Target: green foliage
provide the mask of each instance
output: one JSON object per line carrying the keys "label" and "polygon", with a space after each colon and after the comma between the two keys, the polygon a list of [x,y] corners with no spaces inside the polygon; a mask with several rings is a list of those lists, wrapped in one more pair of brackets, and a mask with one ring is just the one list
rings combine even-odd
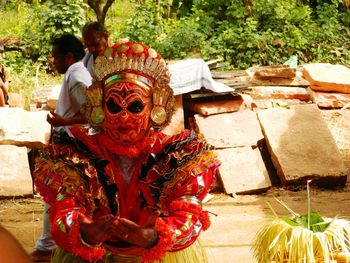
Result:
{"label": "green foliage", "polygon": [[[332,222],[333,221],[327,222],[316,212],[314,211],[312,211],[309,216],[307,213],[307,215],[297,216],[292,219],[286,217],[281,219],[283,220],[287,223],[292,226],[300,226],[308,229],[309,225],[310,226],[310,230],[314,232],[324,232],[327,228]],[[309,217],[310,219],[310,224],[309,221]]]}
{"label": "green foliage", "polygon": [[21,94],[26,100],[26,108],[29,109],[30,100],[32,91],[42,85],[52,82],[57,82],[57,78],[50,74],[47,74],[45,66],[47,61],[47,56],[51,48],[51,41],[56,37],[66,33],[70,33],[80,35],[81,28],[85,22],[85,18],[84,5],[82,0],[69,0],[65,1],[48,1],[43,4],[36,3],[28,4],[20,1],[16,1],[17,5],[10,2],[2,12],[6,18],[6,23],[1,23],[0,27],[4,37],[15,38],[21,39],[21,51],[7,52],[3,63],[10,68],[11,76],[10,91]]}
{"label": "green foliage", "polygon": [[52,48],[51,44],[54,39],[64,34],[72,34],[80,36],[81,34],[81,29],[85,23],[85,13],[83,0],[66,0],[64,1],[57,0],[53,1],[48,1],[42,5],[34,5],[34,15],[28,16],[26,27],[30,30],[26,30],[24,34],[24,38],[27,44],[27,48],[30,52],[31,57],[37,59],[42,63],[46,63],[48,55]]}
{"label": "green foliage", "polygon": [[26,108],[28,108],[30,103],[30,96],[35,86],[35,69],[33,72],[34,67],[32,67],[30,60],[23,60],[21,54],[17,52],[6,53],[6,57],[4,57],[4,63],[10,70],[10,81],[11,79],[9,90],[11,92],[18,93],[26,99]]}
{"label": "green foliage", "polygon": [[179,20],[172,24],[168,24],[169,29],[165,31],[168,32],[167,33],[158,38],[156,43],[154,43],[154,47],[166,58],[178,59],[182,59],[191,54],[195,52],[199,52],[201,46],[203,46],[205,39],[205,35],[198,29],[199,25],[192,18]]}
{"label": "green foliage", "polygon": [[164,16],[163,12],[158,12],[158,7],[153,1],[149,1],[145,6],[138,7],[134,15],[128,19],[120,35],[124,37],[128,37],[134,41],[141,41],[157,49],[166,59],[181,59],[194,53],[199,52],[201,47],[205,44],[206,36],[212,32],[211,26],[212,20],[210,17],[204,16],[201,10],[195,12],[190,16],[179,20],[173,19],[160,19],[159,15]]}
{"label": "green foliage", "polygon": [[[299,63],[320,62],[340,63],[348,64],[350,56],[348,35],[350,35],[348,27],[350,23],[348,11],[340,5],[341,1],[337,0],[327,1],[318,1],[315,8],[299,0],[284,1],[280,0],[272,1],[266,0],[254,1],[253,11],[249,12],[243,1],[227,0],[210,1],[202,0],[189,1],[184,7],[184,1],[173,1],[174,5],[179,10],[173,10],[176,15],[184,14],[186,16],[166,18],[154,1],[145,1],[144,5],[138,7],[121,32],[121,36],[128,36],[135,41],[142,41],[155,47],[168,59],[183,58],[187,56],[191,56],[194,52],[199,53],[206,59],[222,58],[236,68],[245,68],[255,65],[283,64],[292,55],[299,56]],[[192,8],[188,9],[188,3],[192,2]]]}
{"label": "green foliage", "polygon": [[[300,58],[300,62],[324,62],[349,64],[350,53],[348,48],[349,44],[349,32],[348,25],[350,21],[347,10],[340,8],[337,0],[320,3],[314,11],[308,4],[302,4],[299,0],[284,1],[280,0],[274,1],[263,0],[255,1],[253,13],[249,16],[242,6],[241,2],[226,8],[226,20],[218,23],[217,35],[209,37],[209,44],[202,48],[206,58],[221,57],[228,61],[235,67],[243,69],[253,65],[281,64],[292,55],[296,55]],[[212,13],[217,13],[221,10],[215,10],[215,5],[210,5]]]}
{"label": "green foliage", "polygon": [[161,37],[163,30],[164,25],[162,20],[158,18],[157,11],[157,6],[151,1],[145,1],[151,3],[145,5],[141,7],[141,6],[137,7],[135,12],[133,16],[128,19],[125,24],[124,29],[120,34],[121,37],[129,37],[133,41],[141,41],[145,43],[149,44],[153,43],[155,38]]}
{"label": "green foliage", "polygon": [[22,25],[23,27],[23,22],[28,15],[30,11],[27,4],[23,3],[24,2],[19,2],[17,5],[13,6],[10,5],[3,10],[1,10],[1,13],[2,21],[5,21],[1,23],[0,22],[0,26],[1,38],[5,37],[18,38],[22,35],[23,30]]}
{"label": "green foliage", "polygon": [[[317,0],[312,2],[296,0],[266,0],[252,1],[252,9],[246,8],[249,1],[235,0],[191,0],[187,1],[181,0],[162,1],[144,0],[141,5],[136,5],[135,1],[119,0],[114,2],[106,19],[106,25],[112,42],[121,37],[128,37],[134,41],[141,41],[157,49],[167,59],[180,59],[200,53],[206,60],[222,58],[233,67],[243,69],[256,65],[282,64],[293,55],[298,56],[298,63],[325,62],[350,65],[350,11],[344,7],[342,0]],[[56,37],[68,32],[80,36],[82,27],[86,21],[96,20],[94,12],[88,9],[84,0],[13,1],[7,1],[6,7],[0,11],[6,22],[0,24],[1,37],[20,38],[23,49],[19,52],[6,52],[5,64],[11,68],[12,76],[12,90],[24,94],[36,88],[37,83],[42,86],[47,82],[58,80],[50,74],[46,74],[47,55],[51,49],[51,41]]]}
{"label": "green foliage", "polygon": [[[120,32],[125,31],[124,27],[126,26],[125,21],[130,18],[129,17],[133,15],[135,11],[135,7],[128,1],[116,1],[111,7],[108,13],[108,16],[105,25],[110,34],[110,39],[113,43],[114,42],[119,38],[121,37]],[[97,19],[91,18],[89,18],[88,21],[92,21]]]}

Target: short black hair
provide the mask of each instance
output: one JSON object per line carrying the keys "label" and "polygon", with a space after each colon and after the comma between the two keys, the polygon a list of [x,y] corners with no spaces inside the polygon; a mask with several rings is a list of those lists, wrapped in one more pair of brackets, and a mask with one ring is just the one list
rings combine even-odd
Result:
{"label": "short black hair", "polygon": [[85,52],[84,47],[82,43],[78,38],[73,35],[69,34],[65,34],[67,35],[62,35],[62,36],[55,39],[54,39],[52,44],[55,49],[62,55],[65,56],[67,53],[71,52],[73,55],[76,61],[80,61],[85,55]]}
{"label": "short black hair", "polygon": [[103,24],[102,24],[98,22],[89,22],[85,24],[82,30],[82,33],[83,37],[87,34],[89,30],[93,30],[97,32],[101,35],[105,32],[107,33],[107,31]]}

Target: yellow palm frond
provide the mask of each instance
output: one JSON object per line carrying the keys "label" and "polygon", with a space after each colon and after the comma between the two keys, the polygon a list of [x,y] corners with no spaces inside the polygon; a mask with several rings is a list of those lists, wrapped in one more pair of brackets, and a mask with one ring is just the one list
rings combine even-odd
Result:
{"label": "yellow palm frond", "polygon": [[[299,225],[291,225],[281,218],[277,218],[266,224],[258,233],[252,247],[254,256],[259,263],[268,263],[272,262],[281,263],[297,263],[301,262],[310,263],[317,263],[346,262],[350,262],[350,222],[343,219],[324,218],[325,222],[331,223],[324,232],[315,232]],[[334,261],[338,259],[342,261]]]}

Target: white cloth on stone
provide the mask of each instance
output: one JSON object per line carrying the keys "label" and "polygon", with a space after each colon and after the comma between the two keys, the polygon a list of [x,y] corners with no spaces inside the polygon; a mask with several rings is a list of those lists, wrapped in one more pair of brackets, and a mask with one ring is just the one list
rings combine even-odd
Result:
{"label": "white cloth on stone", "polygon": [[210,70],[208,66],[203,59],[187,59],[168,65],[168,67],[171,74],[170,86],[173,90],[175,95],[188,93],[197,90],[201,89],[203,87],[207,89],[217,93],[226,92],[231,92],[235,90],[222,83],[215,81],[212,77]]}

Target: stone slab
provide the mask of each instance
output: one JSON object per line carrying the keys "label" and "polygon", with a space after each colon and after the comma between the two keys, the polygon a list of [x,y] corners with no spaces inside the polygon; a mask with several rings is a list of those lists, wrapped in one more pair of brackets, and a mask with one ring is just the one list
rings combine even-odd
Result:
{"label": "stone slab", "polygon": [[32,185],[32,180],[28,160],[26,147],[19,147],[11,145],[0,145],[0,167],[1,165],[0,174],[0,197],[28,196],[33,194]]}
{"label": "stone slab", "polygon": [[59,92],[57,94],[57,89],[59,89],[61,88],[61,84],[54,84],[56,85],[52,85],[44,87],[39,88],[33,91],[31,95],[31,101],[35,103],[39,102],[42,103],[46,103],[49,98],[58,98]]}
{"label": "stone slab", "polygon": [[307,102],[311,100],[311,98],[310,91],[303,87],[278,86],[253,86],[255,87],[251,87],[250,95],[255,99],[284,99],[282,100],[289,99],[296,99],[301,101],[305,101]]}
{"label": "stone slab", "polygon": [[312,179],[316,184],[329,185],[345,185],[347,177],[347,170],[344,165],[338,148],[333,137],[316,104],[306,104],[293,106],[289,108],[272,108],[258,111],[258,115],[271,157],[273,163],[281,180],[284,185],[293,184],[305,184],[305,180]]}
{"label": "stone slab", "polygon": [[[344,109],[338,110],[323,110],[321,111],[323,119],[325,120],[335,140],[346,167],[350,170],[350,109],[342,108]],[[348,176],[348,181],[350,179]],[[349,107],[350,108],[350,104]]]}
{"label": "stone slab", "polygon": [[334,65],[326,63],[315,63],[303,65],[303,70],[304,68],[303,74],[304,78],[309,81],[311,86],[314,90],[323,91],[333,92],[350,93],[350,69],[343,65]]}
{"label": "stone slab", "polygon": [[307,102],[296,99],[255,99],[253,104],[254,108],[261,109],[265,109],[277,107],[282,107],[287,108],[294,105],[306,104]]}
{"label": "stone slab", "polygon": [[9,103],[11,106],[12,107],[17,107],[24,108],[25,106],[25,101],[24,97],[20,94],[18,93],[14,93],[10,92],[8,93],[9,99]]}
{"label": "stone slab", "polygon": [[185,130],[184,129],[184,117],[183,102],[183,98],[182,94],[180,94],[175,96],[174,107],[174,113],[172,117],[171,122],[161,131],[164,133],[170,135],[174,135],[180,133]]}
{"label": "stone slab", "polygon": [[251,201],[250,202],[242,203],[239,195],[236,200],[233,197],[231,202],[227,200],[223,201],[224,202],[214,200],[209,202],[208,204],[204,204],[204,208],[210,212],[218,215],[216,216],[210,214],[211,225],[207,231],[202,232],[200,237],[203,245],[206,249],[208,257],[208,262],[213,263],[257,263],[252,254],[251,247],[256,233],[260,230],[262,223],[264,223],[267,217],[261,205],[257,204],[253,197],[247,196],[243,196]]}
{"label": "stone slab", "polygon": [[39,148],[48,143],[51,129],[49,123],[46,121],[47,111],[30,112],[20,108],[0,108],[0,144],[7,144],[21,146],[26,146],[30,148]]}
{"label": "stone slab", "polygon": [[258,141],[263,138],[260,126],[256,116],[256,113],[250,110],[237,111],[239,112],[218,114],[205,117],[198,114],[194,115],[196,125],[199,132],[203,134],[206,139],[209,143],[217,148],[226,148],[244,146],[256,146]]}
{"label": "stone slab", "polygon": [[47,99],[47,103],[48,107],[52,110],[55,110],[57,105],[57,103],[61,89],[61,85],[54,85],[52,89],[50,94],[49,95]]}
{"label": "stone slab", "polygon": [[281,78],[292,79],[296,77],[296,68],[293,68],[288,65],[272,65],[268,66],[264,66],[254,67],[250,69],[254,72],[254,77],[261,79],[268,79],[272,77],[279,78]]}
{"label": "stone slab", "polygon": [[219,175],[222,181],[224,190],[228,194],[252,194],[264,192],[271,187],[271,182],[267,171],[259,150],[258,148],[253,149],[250,147],[240,147],[238,148],[232,148],[217,150],[215,152],[222,164],[219,168]]}
{"label": "stone slab", "polygon": [[350,94],[342,93],[331,92],[311,91],[311,95],[312,101],[316,104],[321,108],[328,109],[336,109],[341,108],[349,104],[350,102]]}
{"label": "stone slab", "polygon": [[306,87],[310,85],[310,84],[307,80],[302,77],[298,76],[294,77],[296,78],[290,79],[286,78],[282,78],[272,77],[264,79],[260,79],[253,77],[249,79],[250,84],[256,86],[289,86]]}
{"label": "stone slab", "polygon": [[206,102],[200,102],[190,101],[190,102],[186,104],[186,109],[191,111],[202,115],[205,116],[222,113],[235,112],[245,108],[245,105],[243,99],[239,95],[236,99],[226,100],[221,100]]}

